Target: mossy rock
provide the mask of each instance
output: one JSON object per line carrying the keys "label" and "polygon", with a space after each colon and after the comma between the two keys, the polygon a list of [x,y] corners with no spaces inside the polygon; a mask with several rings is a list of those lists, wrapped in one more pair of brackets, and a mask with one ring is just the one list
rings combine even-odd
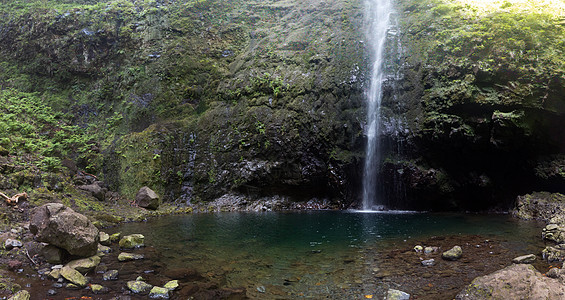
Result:
{"label": "mossy rock", "polygon": [[134,234],[122,237],[119,243],[120,248],[125,249],[132,249],[142,247],[144,246],[144,236],[141,234]]}

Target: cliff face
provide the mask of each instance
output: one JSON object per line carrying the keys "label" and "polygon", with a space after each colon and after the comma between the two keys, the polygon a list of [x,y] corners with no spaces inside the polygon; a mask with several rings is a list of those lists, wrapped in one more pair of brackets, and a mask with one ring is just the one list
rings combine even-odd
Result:
{"label": "cliff face", "polygon": [[137,1],[43,1],[20,3],[5,2],[1,10],[0,35],[4,71],[2,87],[24,91],[38,91],[46,103],[64,112],[90,137],[89,148],[78,152],[75,158],[80,168],[102,175],[111,188],[131,197],[141,185],[153,186],[169,200],[194,201],[209,200],[230,192],[241,192],[251,195],[280,194],[299,199],[326,197],[342,202],[350,196],[362,152],[363,90],[366,65],[363,41],[361,4],[356,1]]}
{"label": "cliff face", "polygon": [[[62,158],[72,158],[81,170],[100,175],[110,188],[131,198],[141,185],[151,186],[169,201],[186,202],[209,201],[225,194],[243,194],[252,197],[280,195],[296,200],[327,198],[341,208],[357,201],[363,156],[364,92],[370,65],[364,33],[363,1],[351,0],[330,1],[256,0],[133,1],[125,0],[93,1],[30,1],[0,1],[0,85],[4,91],[2,101],[11,105],[0,125],[6,128],[0,151],[26,157],[45,170],[58,170]],[[379,183],[383,197],[391,207],[448,209],[479,209],[504,206],[521,194],[537,190],[561,191],[565,185],[564,127],[565,97],[563,6],[556,1],[549,6],[508,2],[477,3],[468,1],[397,1],[397,9],[389,35],[383,105],[383,142],[385,154]],[[41,103],[41,115],[57,114],[55,119],[36,120],[16,117],[33,112],[33,104]],[[36,144],[46,145],[49,151],[37,151]],[[26,133],[37,127],[40,132],[36,137]]]}
{"label": "cliff face", "polygon": [[[548,5],[512,2],[477,3],[470,1],[401,1],[398,10],[402,50],[396,72],[401,76],[387,87],[396,98],[390,97],[386,105],[394,111],[391,118],[401,120],[404,128],[385,135],[391,148],[383,166],[387,198],[393,203],[415,207],[449,209],[503,207],[513,201],[517,195],[537,190],[561,191],[565,188],[563,173],[564,138],[562,129],[565,124],[565,89],[563,4],[557,1]],[[399,144],[403,145],[400,152],[394,149]]]}

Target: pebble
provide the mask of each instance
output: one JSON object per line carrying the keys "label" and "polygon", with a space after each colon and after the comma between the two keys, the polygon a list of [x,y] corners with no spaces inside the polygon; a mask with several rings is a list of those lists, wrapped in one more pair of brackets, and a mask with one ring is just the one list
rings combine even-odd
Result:
{"label": "pebble", "polygon": [[49,296],[53,296],[57,294],[57,290],[56,292],[54,289],[50,289],[47,291],[47,295]]}

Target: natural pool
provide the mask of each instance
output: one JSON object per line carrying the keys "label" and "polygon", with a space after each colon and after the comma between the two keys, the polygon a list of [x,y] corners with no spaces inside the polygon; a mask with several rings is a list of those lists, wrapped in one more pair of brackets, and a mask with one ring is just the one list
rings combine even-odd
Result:
{"label": "natural pool", "polygon": [[[145,222],[124,224],[118,227],[104,229],[109,233],[120,232],[124,235],[138,233],[145,235],[145,247],[132,251],[144,255],[146,259],[121,263],[117,261],[119,250],[116,244],[112,246],[113,252],[103,257],[101,265],[88,275],[91,283],[100,284],[109,288],[109,294],[94,295],[88,290],[69,290],[52,287],[57,283],[39,277],[22,279],[34,299],[45,299],[49,289],[57,291],[55,299],[87,296],[93,299],[149,299],[145,296],[129,294],[124,283],[142,276],[151,285],[162,285],[170,279],[181,279],[181,288],[172,294],[172,299],[321,299],[381,299],[388,288],[403,290],[413,295],[414,299],[451,299],[475,277],[487,274],[509,265],[513,257],[530,253],[539,254],[543,246],[540,236],[542,224],[518,220],[506,215],[414,213],[366,213],[350,211],[294,211],[290,212],[262,212],[207,213],[155,218]],[[440,253],[455,245],[462,246],[464,253],[459,261],[442,261]],[[439,251],[427,255],[415,253],[413,246],[418,245],[440,247]],[[101,273],[116,268],[119,272],[119,281],[103,281]],[[431,267],[422,266],[420,260],[434,258],[437,262]],[[548,266],[538,261],[536,267],[545,273]]]}
{"label": "natural pool", "polygon": [[[448,271],[460,263],[459,270],[478,264],[479,270],[466,273],[480,275],[509,264],[512,256],[541,251],[540,224],[517,220],[507,215],[404,213],[365,213],[350,211],[306,211],[302,212],[226,213],[198,214],[160,218],[141,223],[130,223],[111,230],[125,234],[140,233],[145,234],[147,249],[141,251],[155,250],[147,257],[159,262],[158,268],[192,268],[221,287],[245,288],[247,296],[258,299],[321,298],[345,299],[363,298],[367,295],[382,295],[389,286],[420,294],[420,298],[446,296],[440,285],[446,285],[442,280],[457,281],[457,273]],[[437,266],[421,267],[418,255],[410,250],[417,244],[440,246],[445,250],[454,245],[459,243],[464,249],[468,248],[461,262],[443,262],[436,254]],[[410,285],[427,275],[429,283],[421,287]],[[146,263],[138,262],[142,270],[149,268]]]}

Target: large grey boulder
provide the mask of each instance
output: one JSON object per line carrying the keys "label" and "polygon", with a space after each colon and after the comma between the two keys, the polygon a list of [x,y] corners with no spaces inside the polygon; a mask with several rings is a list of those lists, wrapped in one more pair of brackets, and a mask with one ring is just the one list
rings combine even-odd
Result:
{"label": "large grey boulder", "polygon": [[99,230],[90,222],[86,216],[75,212],[71,209],[59,203],[49,203],[35,209],[32,213],[30,220],[30,230],[36,237],[37,241],[48,243],[66,250],[69,254],[82,257],[88,257],[96,255],[98,246],[99,236]]}
{"label": "large grey boulder", "polygon": [[469,286],[468,286],[455,297],[459,300],[506,299],[563,299],[565,292],[565,285],[557,279],[545,277],[531,265],[527,264],[514,264],[508,267],[485,276],[475,278]]}
{"label": "large grey boulder", "polygon": [[161,203],[160,197],[152,190],[148,187],[145,186],[140,189],[136,195],[135,199],[135,203],[140,207],[146,208],[147,209],[154,210],[158,209],[158,208]]}

